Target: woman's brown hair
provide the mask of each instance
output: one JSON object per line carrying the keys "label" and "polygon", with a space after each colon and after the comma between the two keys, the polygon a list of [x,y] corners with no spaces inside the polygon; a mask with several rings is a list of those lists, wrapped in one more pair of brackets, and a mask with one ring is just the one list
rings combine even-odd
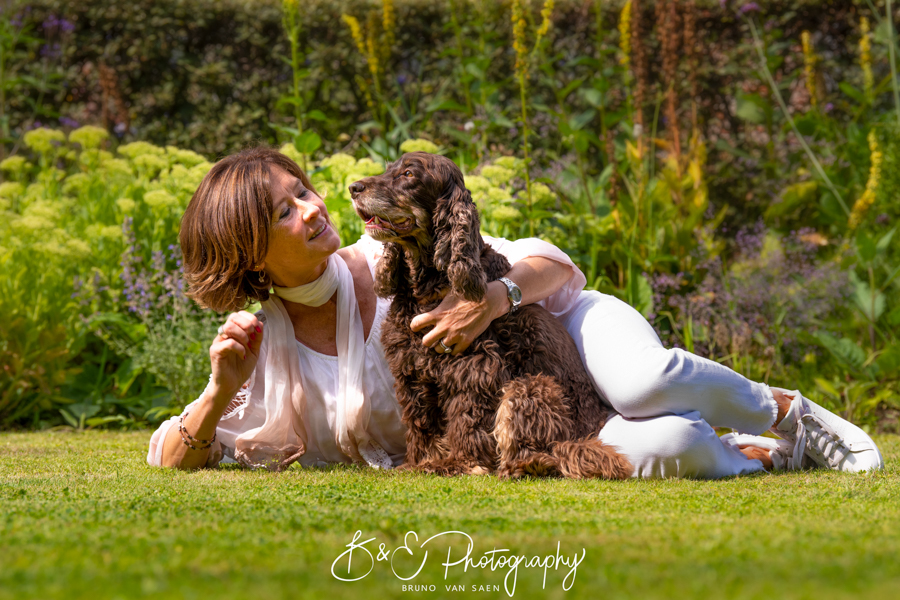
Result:
{"label": "woman's brown hair", "polygon": [[271,148],[255,147],[227,157],[217,162],[206,175],[195,192],[183,216],[179,236],[183,256],[184,276],[188,286],[187,294],[201,305],[221,312],[241,310],[253,302],[268,299],[272,282],[266,274],[257,269],[266,256],[273,206],[271,194],[272,167],[276,167],[298,178],[308,190],[315,191],[305,173],[293,160]]}

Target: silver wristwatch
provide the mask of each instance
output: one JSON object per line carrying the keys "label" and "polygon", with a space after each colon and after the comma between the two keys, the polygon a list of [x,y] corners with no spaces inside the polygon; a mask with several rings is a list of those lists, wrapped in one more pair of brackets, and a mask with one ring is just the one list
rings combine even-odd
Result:
{"label": "silver wristwatch", "polygon": [[512,314],[518,309],[521,304],[522,298],[522,294],[521,290],[517,284],[511,280],[505,277],[502,277],[498,279],[507,287],[507,296],[510,302],[510,308],[507,314]]}

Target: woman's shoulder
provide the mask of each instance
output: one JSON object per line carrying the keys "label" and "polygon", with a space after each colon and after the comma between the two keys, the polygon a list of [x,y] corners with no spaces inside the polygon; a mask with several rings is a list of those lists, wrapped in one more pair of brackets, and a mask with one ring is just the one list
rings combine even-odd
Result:
{"label": "woman's shoulder", "polygon": [[348,265],[353,272],[355,267],[359,268],[366,265],[371,272],[383,252],[383,244],[364,234],[356,243],[344,247],[338,250],[338,254]]}

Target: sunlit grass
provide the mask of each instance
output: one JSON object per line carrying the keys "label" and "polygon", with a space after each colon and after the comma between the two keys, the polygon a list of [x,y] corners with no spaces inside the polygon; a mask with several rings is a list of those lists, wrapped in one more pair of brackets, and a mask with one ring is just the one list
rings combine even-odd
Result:
{"label": "sunlit grass", "polygon": [[[331,576],[332,565],[359,529],[374,556],[382,543],[388,552],[402,545],[406,531],[417,531],[419,541],[448,530],[464,531],[474,539],[473,562],[496,547],[529,557],[560,553],[568,558],[585,550],[570,590],[561,589],[569,568],[548,569],[545,589],[541,589],[543,569],[519,567],[514,598],[890,598],[900,587],[900,477],[898,436],[879,436],[889,468],[871,477],[820,472],[762,475],[715,481],[527,481],[507,483],[488,476],[451,479],[341,467],[274,474],[225,469],[190,473],[152,468],[145,464],[147,432],[0,434],[0,598],[339,598],[468,597],[482,595],[470,586],[500,586],[490,597],[502,598],[508,567],[495,570],[452,567],[443,579],[448,543],[435,543],[421,574],[407,583],[396,578],[387,561],[376,562],[371,573],[360,581],[344,584]],[[425,553],[409,538],[416,555],[397,554],[394,565],[400,575],[413,574]],[[459,535],[442,538],[451,543],[454,561],[464,555],[465,543]],[[358,550],[353,556],[353,573],[359,577],[368,567],[367,557]],[[403,584],[435,585],[434,592],[403,592]],[[446,591],[445,585],[465,585],[464,592]]]}

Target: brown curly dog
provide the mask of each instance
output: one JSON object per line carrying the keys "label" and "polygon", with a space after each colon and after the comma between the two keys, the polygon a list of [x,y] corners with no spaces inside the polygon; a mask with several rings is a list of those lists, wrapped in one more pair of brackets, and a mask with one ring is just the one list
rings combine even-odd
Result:
{"label": "brown curly dog", "polygon": [[418,152],[403,155],[380,176],[363,179],[350,186],[354,206],[371,236],[386,243],[384,254],[376,268],[375,291],[380,296],[394,298],[381,336],[407,429],[407,468],[448,475],[497,471],[502,478],[526,475],[621,479],[631,475],[631,467],[625,458],[596,438],[610,412],[592,386],[574,343],[563,326],[545,309],[532,304],[495,321],[460,355],[440,354],[422,344],[423,332],[413,333],[409,322],[417,315],[435,308],[450,290],[469,301],[483,298],[487,283],[504,275],[511,268],[506,258],[484,244],[479,229],[479,215],[457,166],[445,157]]}

